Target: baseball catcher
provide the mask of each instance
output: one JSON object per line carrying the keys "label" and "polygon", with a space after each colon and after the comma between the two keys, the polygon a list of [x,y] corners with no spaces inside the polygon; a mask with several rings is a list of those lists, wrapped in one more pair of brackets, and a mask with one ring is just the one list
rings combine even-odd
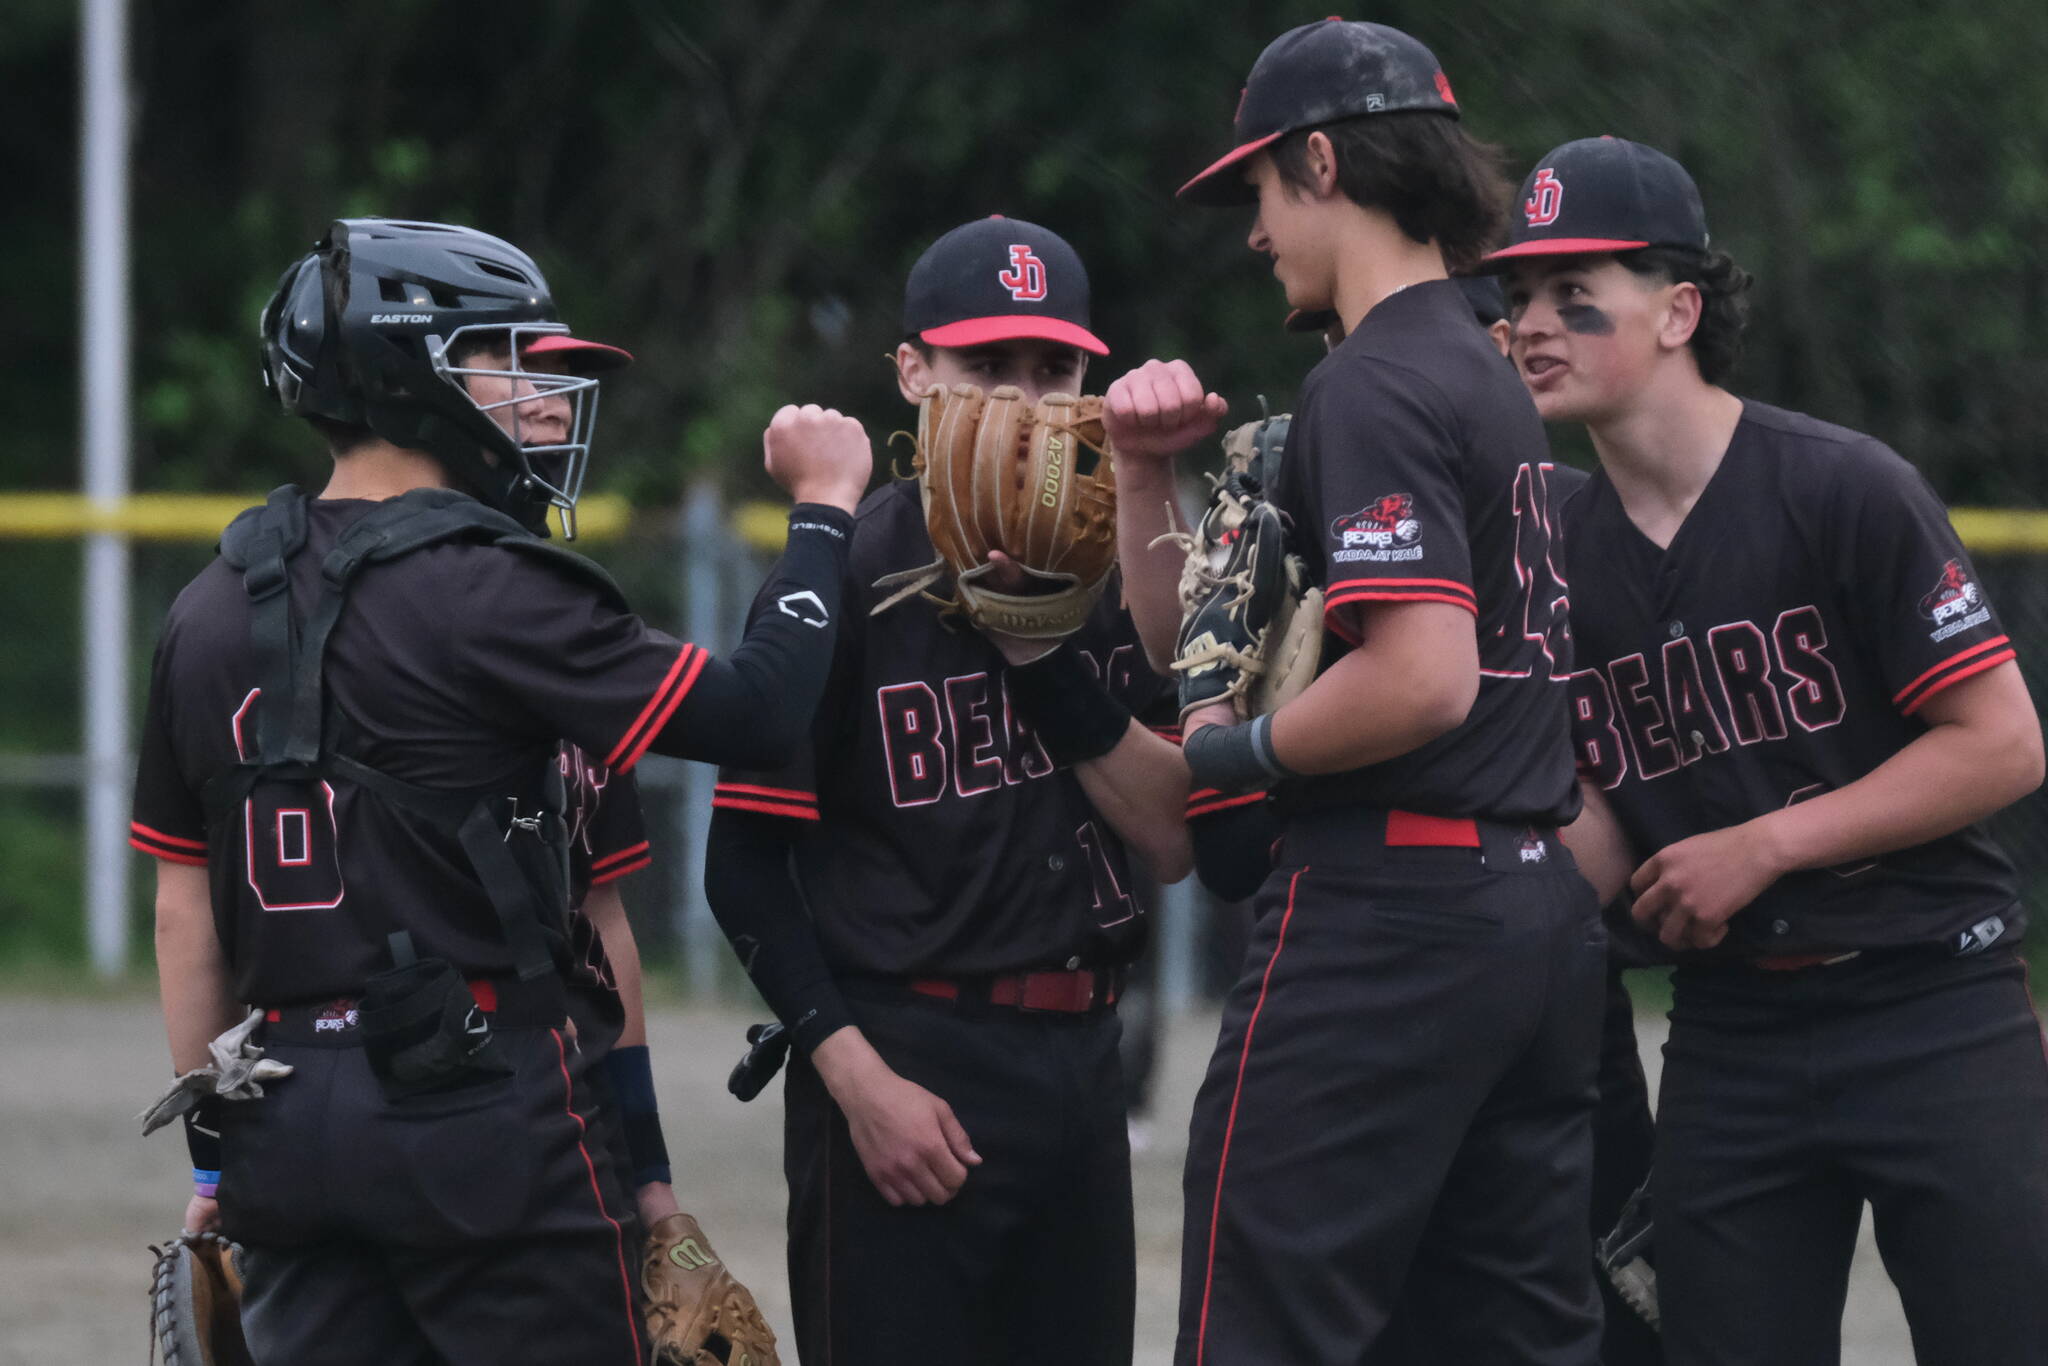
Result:
{"label": "baseball catcher", "polygon": [[[931,389],[921,401],[913,467],[919,481],[929,534],[939,558],[929,565],[883,577],[875,587],[894,590],[873,609],[877,614],[951,576],[955,598],[933,600],[962,612],[977,626],[1028,639],[1061,639],[1079,628],[1094,605],[1116,560],[1113,459],[1103,432],[1100,398],[1051,393],[1032,403],[1018,387],[1003,384],[988,392],[970,383]],[[1019,577],[1027,591],[1009,590]]]}

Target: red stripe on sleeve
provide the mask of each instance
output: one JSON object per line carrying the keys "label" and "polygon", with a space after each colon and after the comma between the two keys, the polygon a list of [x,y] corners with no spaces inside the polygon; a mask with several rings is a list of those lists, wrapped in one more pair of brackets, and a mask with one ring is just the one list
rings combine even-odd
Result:
{"label": "red stripe on sleeve", "polygon": [[1937,675],[1978,654],[1998,647],[2010,645],[2009,637],[2002,635],[1959,652],[1934,665],[1903,687],[1894,697],[1895,705],[1903,703],[1912,693]]}
{"label": "red stripe on sleeve", "polygon": [[590,880],[590,885],[594,887],[610,883],[651,866],[653,859],[649,856],[627,864],[594,874]]}
{"label": "red stripe on sleeve", "polygon": [[196,855],[169,850],[146,843],[139,837],[131,836],[128,843],[137,850],[163,861],[190,866],[205,867],[208,861],[203,855]]}
{"label": "red stripe on sleeve", "polygon": [[2008,647],[2000,652],[1972,662],[1944,676],[1930,685],[1917,697],[1901,709],[1903,715],[1911,716],[1931,699],[1951,686],[1977,674],[1984,672],[2000,664],[2016,660],[2016,651]]}
{"label": "red stripe on sleeve", "polygon": [[610,865],[646,852],[650,849],[650,841],[643,840],[631,846],[603,856],[594,860],[591,866],[594,871],[603,869]]}
{"label": "red stripe on sleeve", "polygon": [[1437,590],[1453,593],[1476,601],[1476,595],[1470,586],[1459,581],[1434,578],[1362,578],[1337,581],[1326,588],[1326,598],[1355,587],[1389,590]]}
{"label": "red stripe on sleeve", "polygon": [[1267,796],[1263,791],[1229,797],[1214,796],[1200,801],[1191,798],[1185,813],[1189,819],[1263,802]]}
{"label": "red stripe on sleeve", "polygon": [[1333,609],[1355,603],[1376,601],[1397,603],[1440,602],[1460,607],[1477,615],[1476,600],[1446,593],[1411,590],[1373,591],[1354,590],[1325,598],[1325,616]]}
{"label": "red stripe on sleeve", "polygon": [[697,649],[685,673],[652,721],[644,730],[627,755],[618,763],[609,765],[618,773],[628,772],[645,753],[656,736],[661,732],[694,685],[709,657],[708,652]]}
{"label": "red stripe on sleeve", "polygon": [[659,709],[664,697],[677,680],[693,657],[701,651],[693,644],[685,643],[667,673],[643,708],[626,730],[605,760],[605,766],[616,768],[622,755],[630,749],[646,725]]}
{"label": "red stripe on sleeve", "polygon": [[189,849],[204,852],[207,846],[205,841],[175,836],[156,830],[140,822],[131,822],[131,832],[163,845]]}
{"label": "red stripe on sleeve", "polygon": [[768,802],[745,798],[714,795],[712,804],[714,808],[747,811],[819,822],[821,815],[815,807]]}
{"label": "red stripe on sleeve", "polygon": [[815,805],[818,799],[814,792],[729,782],[720,782],[715,785],[715,794],[738,794],[771,798]]}

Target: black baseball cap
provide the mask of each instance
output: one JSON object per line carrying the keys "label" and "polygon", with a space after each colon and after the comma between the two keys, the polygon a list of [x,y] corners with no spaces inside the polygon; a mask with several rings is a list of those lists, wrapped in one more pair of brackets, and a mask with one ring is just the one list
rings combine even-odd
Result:
{"label": "black baseball cap", "polygon": [[1490,264],[1526,257],[1624,252],[1658,245],[1707,250],[1709,238],[1702,202],[1693,179],[1676,160],[1646,145],[1608,136],[1567,142],[1543,157],[1521,186],[1518,205],[1511,215],[1511,244],[1483,258]]}
{"label": "black baseball cap", "polygon": [[1419,40],[1387,25],[1333,18],[1294,28],[1269,44],[1254,64],[1242,92],[1234,122],[1234,148],[1182,186],[1178,194],[1192,202],[1211,206],[1254,203],[1256,196],[1230,168],[1291,131],[1365,114],[1420,111],[1459,116],[1458,106],[1439,62]]}
{"label": "black baseball cap", "polygon": [[960,348],[1019,338],[1043,339],[1075,346],[1097,355],[1108,355],[1108,347],[1090,331],[1090,287],[1080,256],[1054,231],[1022,220],[996,215],[957,227],[932,243],[913,266],[906,284],[903,322],[905,333],[933,346]]}

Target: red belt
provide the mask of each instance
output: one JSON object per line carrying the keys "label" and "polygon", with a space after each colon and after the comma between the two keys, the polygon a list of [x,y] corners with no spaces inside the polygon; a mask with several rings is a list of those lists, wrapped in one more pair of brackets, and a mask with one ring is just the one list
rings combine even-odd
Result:
{"label": "red belt", "polygon": [[1384,843],[1388,847],[1442,847],[1481,848],[1481,840],[1477,822],[1470,818],[1450,818],[1390,809],[1386,814]]}
{"label": "red belt", "polygon": [[914,993],[954,1002],[964,997],[984,999],[990,1004],[1013,1007],[1023,1010],[1080,1013],[1115,1003],[1118,988],[1113,974],[1084,970],[1069,971],[1037,971],[969,981],[931,978],[910,980],[907,985]]}

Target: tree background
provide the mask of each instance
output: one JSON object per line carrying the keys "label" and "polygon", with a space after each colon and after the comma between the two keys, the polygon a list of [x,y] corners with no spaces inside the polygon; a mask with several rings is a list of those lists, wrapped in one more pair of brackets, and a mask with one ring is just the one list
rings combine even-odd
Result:
{"label": "tree background", "polygon": [[[1262,392],[1284,407],[1318,344],[1282,333],[1279,291],[1242,243],[1249,213],[1183,208],[1172,190],[1226,146],[1238,88],[1263,43],[1328,6],[1043,0],[944,4],[809,0],[510,0],[487,6],[384,0],[320,6],[229,0],[144,0],[132,14],[136,488],[248,491],[319,473],[320,448],[265,401],[256,377],[255,318],[281,272],[337,215],[380,214],[466,222],[512,239],[539,259],[572,326],[635,350],[642,363],[607,389],[593,484],[657,510],[707,474],[738,495],[761,491],[757,431],[782,401],[819,401],[863,415],[879,437],[902,419],[883,355],[898,341],[901,281],[918,252],[945,228],[993,212],[1040,221],[1068,236],[1091,267],[1098,330],[1113,348],[1091,388],[1148,355],[1183,355],[1240,409]],[[1738,5],[1729,0],[1389,1],[1363,13],[1427,40],[1456,85],[1470,129],[1506,149],[1512,179],[1560,140],[1608,132],[1675,154],[1699,179],[1716,239],[1758,276],[1756,320],[1735,388],[1881,435],[1915,461],[1952,502],[2039,505],[2048,490],[2039,437],[2047,423],[2048,6],[2025,0]],[[77,12],[73,0],[12,0],[0,37],[0,140],[11,181],[0,241],[9,284],[0,358],[9,399],[0,488],[77,487]],[[0,657],[0,752],[76,747],[76,547],[0,544],[0,605],[17,646]],[[0,853],[35,876],[74,877],[61,850],[23,833],[75,820],[47,797],[0,789]],[[143,555],[137,648],[203,550]]]}

